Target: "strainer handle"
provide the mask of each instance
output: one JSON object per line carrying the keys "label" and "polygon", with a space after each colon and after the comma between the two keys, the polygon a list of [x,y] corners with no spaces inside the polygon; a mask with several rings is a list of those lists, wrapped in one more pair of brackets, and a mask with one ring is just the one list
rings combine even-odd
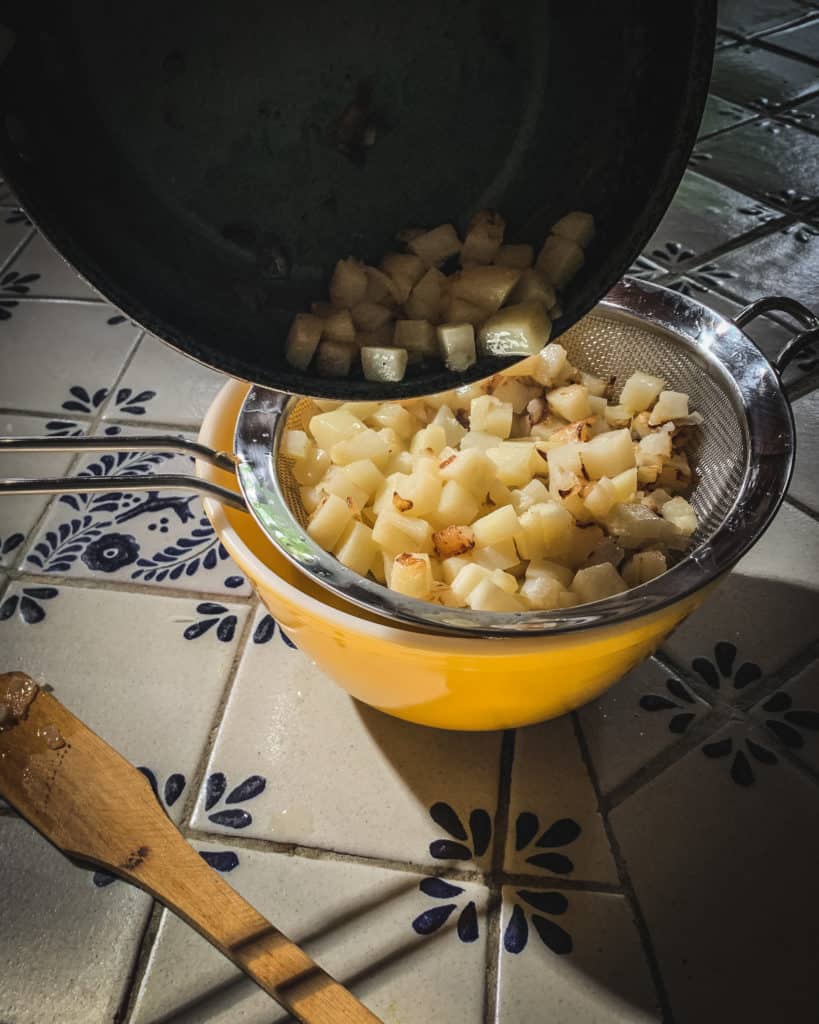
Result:
{"label": "strainer handle", "polygon": [[[240,495],[229,489],[192,475],[180,474],[143,474],[104,477],[86,476],[30,478],[0,478],[0,495],[78,493],[101,493],[107,491],[146,491],[162,489],[189,490],[209,495],[232,507],[246,511],[246,507]],[[0,455],[6,452],[40,453],[45,452],[155,452],[168,451],[188,454],[226,471],[235,472],[235,458],[228,453],[215,451],[200,443],[171,435],[136,435],[129,437],[0,437]]]}
{"label": "strainer handle", "polygon": [[769,312],[778,312],[787,314],[803,329],[789,339],[774,359],[773,364],[780,376],[794,358],[803,350],[819,340],[819,317],[812,311],[797,300],[784,296],[768,296],[760,299],[745,307],[734,319],[736,326],[742,328],[759,316]]}

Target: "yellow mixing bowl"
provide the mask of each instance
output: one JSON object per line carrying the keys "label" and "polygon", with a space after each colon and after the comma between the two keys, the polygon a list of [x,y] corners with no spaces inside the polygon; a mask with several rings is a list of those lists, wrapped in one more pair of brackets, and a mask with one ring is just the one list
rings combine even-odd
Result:
{"label": "yellow mixing bowl", "polygon": [[[333,679],[354,697],[389,714],[420,724],[456,730],[493,730],[521,726],[558,716],[595,698],[658,647],[671,630],[702,602],[710,587],[652,614],[615,625],[544,637],[463,638],[434,635],[382,621],[327,592],[294,568],[273,546],[250,515],[206,497],[205,510],[226,549],[251,581],[270,612],[297,644]],[[235,425],[248,385],[230,380],[217,396],[203,423],[198,440],[216,451],[231,451]],[[197,461],[197,475],[235,490],[237,481],[230,474]]]}

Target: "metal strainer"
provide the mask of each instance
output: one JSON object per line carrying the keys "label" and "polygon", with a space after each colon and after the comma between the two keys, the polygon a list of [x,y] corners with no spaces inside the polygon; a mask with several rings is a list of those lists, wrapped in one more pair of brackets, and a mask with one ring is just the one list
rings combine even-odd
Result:
{"label": "metal strainer", "polygon": [[[549,612],[495,613],[446,608],[400,595],[346,568],[312,541],[304,529],[307,520],[288,461],[278,455],[284,429],[303,428],[318,408],[313,401],[258,387],[249,390],[236,424],[233,457],[171,438],[0,439],[0,449],[35,450],[184,449],[217,465],[234,468],[247,506],[236,495],[193,478],[138,477],[128,483],[143,490],[169,485],[200,489],[250,512],[283,555],[322,586],[384,620],[406,624],[429,632],[489,636],[551,634],[616,623],[655,612],[707,585],[731,567],[763,533],[783,500],[793,467],[795,444],[793,417],[778,376],[799,350],[819,339],[819,319],[793,299],[775,298],[759,300],[731,321],[686,296],[645,282],[625,280],[590,314],[559,338],[574,365],[602,377],[615,376],[617,390],[636,369],[662,377],[673,389],[689,393],[692,407],[705,417],[692,456],[696,482],[690,499],[701,522],[688,553],[663,575],[625,594],[588,605]],[[774,310],[791,315],[803,329],[783,349],[774,368],[741,328],[755,316]],[[122,476],[106,482],[99,479],[0,482],[0,493],[122,489]]]}

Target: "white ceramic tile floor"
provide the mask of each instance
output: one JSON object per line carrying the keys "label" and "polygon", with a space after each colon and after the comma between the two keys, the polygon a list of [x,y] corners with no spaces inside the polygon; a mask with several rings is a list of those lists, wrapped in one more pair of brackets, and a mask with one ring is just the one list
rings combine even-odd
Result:
{"label": "white ceramic tile floor", "polygon": [[[372,866],[241,849],[236,852],[239,864],[225,877],[235,888],[340,980],[353,984],[354,992],[388,1024],[427,1024],[434,1019],[453,1024],[482,1024],[484,1017],[487,889],[474,883],[457,882],[459,892],[446,896],[444,885],[434,879]],[[172,1018],[175,1024],[271,1024],[291,1019],[204,941],[173,916],[165,912],[136,1001],[132,1024],[152,1024]],[[222,852],[225,845],[196,843],[198,849]],[[428,895],[419,889],[420,884],[441,895]],[[413,928],[413,922],[428,914],[419,924],[422,934]]]}
{"label": "white ceramic tile floor", "polygon": [[[23,552],[25,539],[31,529],[42,514],[50,498],[44,495],[5,496],[0,503],[0,565],[10,566],[18,560]],[[19,477],[24,478],[33,474],[44,477],[65,475],[73,458],[70,454],[56,453],[44,453],[35,457],[23,453],[14,454],[0,450],[0,477]],[[0,436],[14,436],[43,435],[48,433],[47,425],[53,421],[49,419],[0,413]]]}
{"label": "white ceramic tile floor", "polygon": [[[0,320],[0,408],[53,412],[63,417],[93,415],[104,398],[122,368],[139,332],[127,323],[114,327],[106,322],[117,313],[112,307],[100,304],[56,303],[21,300],[11,311],[11,318]],[[79,387],[86,397],[71,391]]]}
{"label": "white ceramic tile floor", "polygon": [[130,412],[128,404],[106,410],[105,419],[113,418],[124,421],[146,418],[156,422],[198,428],[211,402],[227,379],[224,375],[201,365],[175,351],[152,336],[145,334],[120,383],[120,388],[130,389],[130,397],[150,393],[150,398],[144,402],[145,412],[141,415]]}
{"label": "white ceramic tile floor", "polygon": [[[193,820],[194,828],[228,832],[238,826],[246,836],[419,864],[488,865],[491,849],[490,832],[496,809],[501,737],[500,733],[459,733],[434,730],[399,721],[353,701],[302,654],[287,647],[278,628],[266,643],[250,643],[243,656],[207,770],[209,780],[226,777],[218,786],[228,795],[216,800],[215,781],[202,789]],[[248,801],[231,798],[232,788],[253,776],[267,781],[265,789]],[[257,636],[264,613],[260,612],[253,633]]]}
{"label": "white ceramic tile floor", "polygon": [[710,707],[687,686],[652,659],[637,667],[597,700],[579,710],[578,715],[601,791],[606,794],[623,783],[645,765],[680,741],[690,727],[708,713]]}
{"label": "white ceramic tile floor", "polygon": [[769,738],[774,738],[789,750],[796,759],[805,764],[819,775],[819,664],[813,662],[780,689],[761,700],[752,710],[752,717],[767,730]]}
{"label": "white ceramic tile floor", "polygon": [[[39,682],[53,686],[55,696],[132,762],[153,771],[165,807],[176,820],[181,816],[228,679],[239,633],[249,611],[245,605],[229,606],[219,623],[192,641],[182,635],[189,626],[208,617],[196,612],[196,599],[161,597],[71,586],[52,587],[26,580],[12,583],[4,595],[0,615],[0,645],[4,670],[24,670]],[[236,617],[232,639],[228,639],[224,626],[229,617]]]}
{"label": "white ceramic tile floor", "polygon": [[99,295],[55,250],[41,234],[36,233],[10,265],[10,269],[24,275],[37,275],[36,279],[31,282],[28,294],[33,297],[88,299],[99,299]]}
{"label": "white ceramic tile floor", "polygon": [[[129,491],[124,480],[122,492],[64,495],[55,499],[37,534],[32,537],[22,564],[27,571],[80,578],[148,584],[176,591],[192,590],[220,595],[220,599],[250,595],[249,585],[218,539],[205,515],[201,500],[193,491]],[[76,471],[88,476],[139,476],[149,474],[174,474],[194,475],[193,459],[185,454],[163,453],[97,453],[81,457]],[[117,432],[120,437],[146,433],[146,428],[100,425],[95,434]],[[117,387],[114,398],[123,390]]]}
{"label": "white ceramic tile floor", "polygon": [[46,1020],[65,1024],[98,1024],[114,1020],[125,991],[151,904],[150,898],[138,889],[120,884],[99,889],[92,884],[90,872],[74,866],[20,819],[0,815],[0,889],[4,894],[0,940],[0,1020],[9,1024],[43,1024]]}
{"label": "white ceramic tile floor", "polygon": [[[33,229],[31,224],[20,209],[0,207],[0,267],[5,266],[23,241],[32,233]],[[0,296],[9,297],[12,293],[6,293],[7,285],[14,283],[15,278],[8,278],[6,270],[0,276]]]}
{"label": "white ceramic tile floor", "polygon": [[518,730],[516,734],[509,806],[509,819],[504,866],[508,872],[537,876],[550,874],[585,881],[617,883],[618,878],[597,808],[597,799],[582,758],[570,715],[556,720]]}

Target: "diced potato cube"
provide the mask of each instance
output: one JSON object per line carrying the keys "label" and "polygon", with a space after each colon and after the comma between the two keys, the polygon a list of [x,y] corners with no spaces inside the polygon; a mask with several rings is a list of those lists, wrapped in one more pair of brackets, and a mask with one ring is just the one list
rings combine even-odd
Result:
{"label": "diced potato cube", "polygon": [[332,551],[344,531],[353,518],[354,513],[351,507],[351,503],[335,495],[330,494],[323,499],[311,516],[307,528],[308,535],[319,545],[326,550]]}
{"label": "diced potato cube", "polygon": [[441,563],[441,568],[444,581],[451,584],[462,568],[473,563],[468,557],[460,556],[454,556],[445,559]]}
{"label": "diced potato cube", "polygon": [[390,321],[377,329],[373,331],[357,331],[355,338],[355,345],[359,351],[364,348],[393,348],[394,322]]}
{"label": "diced potato cube", "polygon": [[447,445],[454,448],[457,447],[467,432],[466,428],[460,423],[448,406],[443,405],[438,408],[431,425],[436,425],[442,427],[445,433]]}
{"label": "diced potato cube", "polygon": [[583,266],[585,260],[583,250],[576,242],[570,240],[554,234],[550,234],[545,241],[536,261],[535,267],[554,287],[560,289],[564,288]]}
{"label": "diced potato cube", "polygon": [[648,434],[639,441],[638,448],[638,454],[650,457],[670,458],[672,451],[671,435],[668,431],[661,429]]}
{"label": "diced potato cube", "polygon": [[549,490],[551,495],[556,498],[563,492],[570,491],[582,476],[583,468],[580,456],[582,446],[577,443],[569,443],[549,450],[547,454],[547,461],[549,473]]}
{"label": "diced potato cube", "polygon": [[492,580],[488,578],[481,581],[470,593],[467,602],[470,608],[475,611],[508,612],[520,612],[526,610],[527,606],[524,601],[513,594],[508,593],[502,589]]}
{"label": "diced potato cube", "polygon": [[332,468],[321,481],[321,486],[326,493],[335,495],[345,500],[349,498],[352,502],[356,512],[360,512],[369,500],[366,491],[356,485],[343,468],[337,466]]}
{"label": "diced potato cube", "polygon": [[580,376],[580,383],[586,387],[590,396],[601,398],[605,397],[608,386],[608,381],[602,379],[587,373],[581,371]]}
{"label": "diced potato cube", "polygon": [[405,312],[410,319],[437,322],[440,318],[442,291],[446,278],[437,268],[432,267],[427,270],[414,286],[404,305]]}
{"label": "diced potato cube", "polygon": [[547,393],[546,397],[549,409],[554,414],[562,417],[570,422],[582,420],[590,416],[592,412],[589,402],[589,393],[587,388],[580,384],[573,384],[553,389]]}
{"label": "diced potato cube", "polygon": [[281,455],[287,458],[297,460],[302,460],[310,456],[315,449],[315,445],[312,439],[305,432],[300,430],[289,429],[284,432],[279,451]]}
{"label": "diced potato cube", "polygon": [[485,547],[475,549],[473,553],[473,561],[477,564],[481,565],[490,570],[507,570],[517,565],[520,561],[514,542],[511,538],[506,541]]}
{"label": "diced potato cube", "polygon": [[576,570],[585,565],[590,555],[604,539],[605,535],[602,528],[596,525],[574,523],[569,532],[569,539],[564,561]]}
{"label": "diced potato cube", "polygon": [[688,545],[688,541],[674,524],[643,505],[637,502],[617,504],[607,518],[606,525],[609,532],[623,548],[632,550],[659,543],[673,550],[684,550]]}
{"label": "diced potato cube", "polygon": [[574,211],[564,216],[554,224],[551,230],[551,234],[573,241],[585,249],[595,237],[595,225],[593,216],[589,213],[578,211]]}
{"label": "diced potato cube", "polygon": [[365,417],[367,424],[375,428],[391,428],[398,436],[406,441],[410,439],[418,428],[418,421],[401,404],[393,402],[377,405],[374,411]]}
{"label": "diced potato cube", "polygon": [[393,312],[385,306],[369,302],[363,302],[353,307],[350,314],[355,327],[362,331],[370,332],[382,327],[393,319]]}
{"label": "diced potato cube", "polygon": [[577,606],[581,603],[579,597],[570,590],[564,590],[560,595],[560,599],[559,608],[568,608]]}
{"label": "diced potato cube", "polygon": [[373,563],[375,556],[378,552],[378,548],[372,537],[372,530],[361,522],[353,521],[342,535],[334,550],[336,556],[340,562],[355,572],[365,575]]}
{"label": "diced potato cube", "polygon": [[306,458],[293,463],[291,472],[294,479],[303,486],[314,486],[320,482],[330,467],[330,458],[328,453],[322,449],[315,449]]}
{"label": "diced potato cube", "polygon": [[487,318],[487,310],[461,297],[450,294],[444,303],[444,307],[447,321],[453,323],[467,323],[475,326]]}
{"label": "diced potato cube", "polygon": [[322,337],[323,341],[330,341],[350,345],[354,343],[356,336],[356,327],[349,309],[341,309],[335,311],[324,320],[323,332]]}
{"label": "diced potato cube", "polygon": [[380,402],[370,401],[355,401],[351,402],[345,402],[337,407],[363,421],[373,414],[379,407]]}
{"label": "diced potato cube", "polygon": [[624,592],[627,588],[626,583],[611,563],[606,562],[577,571],[572,582],[571,589],[580,599],[581,603],[587,603],[604,599]]}
{"label": "diced potato cube", "polygon": [[500,544],[504,541],[513,539],[519,531],[520,527],[516,513],[510,504],[497,509],[472,524],[477,548]]}
{"label": "diced potato cube", "polygon": [[392,281],[397,293],[398,301],[402,303],[406,301],[412,289],[423,276],[426,269],[424,262],[416,255],[412,253],[388,253],[382,258],[381,269]]}
{"label": "diced potato cube", "polygon": [[491,569],[488,578],[501,589],[508,593],[516,593],[519,585],[516,576],[499,569]]}
{"label": "diced potato cube", "polygon": [[487,264],[492,262],[501,246],[505,229],[505,221],[502,216],[495,211],[489,210],[482,210],[473,217],[469,224],[461,253],[461,265],[476,264]]}
{"label": "diced potato cube", "polygon": [[406,489],[413,466],[410,466],[410,472],[406,473],[398,472],[392,472],[386,475],[383,484],[379,487],[373,502],[373,509],[377,516],[394,506],[394,493],[401,493]]}
{"label": "diced potato cube", "polygon": [[499,266],[504,266],[522,270],[531,267],[534,259],[534,251],[533,246],[526,244],[509,244],[505,245],[501,245],[495,257],[495,263]]}
{"label": "diced potato cube", "polygon": [[684,498],[677,496],[664,503],[659,511],[662,517],[673,524],[686,537],[690,536],[696,531],[698,524],[696,513],[693,507]]}
{"label": "diced potato cube", "polygon": [[531,302],[537,302],[543,305],[547,311],[551,310],[556,302],[556,295],[554,287],[539,271],[530,267],[522,271],[519,279],[509,297],[509,301],[516,304]]}
{"label": "diced potato cube", "polygon": [[392,509],[387,509],[378,515],[373,530],[373,539],[386,552],[395,555],[409,550],[413,551],[431,553],[432,549],[430,524],[425,520],[404,515]]}
{"label": "diced potato cube", "polygon": [[566,350],[558,343],[550,343],[538,354],[530,372],[533,379],[546,388],[556,387],[565,376],[569,367]]}
{"label": "diced potato cube", "polygon": [[666,461],[657,482],[663,487],[672,491],[685,490],[691,485],[692,471],[685,452],[676,452]]}
{"label": "diced potato cube", "polygon": [[488,312],[494,312],[502,306],[517,283],[521,273],[512,267],[492,265],[489,266],[476,266],[462,271],[452,280],[451,293],[454,297],[463,299]]}
{"label": "diced potato cube", "polygon": [[367,286],[363,301],[393,308],[398,301],[398,294],[393,281],[386,273],[376,268],[368,266],[364,268],[367,278]]}
{"label": "diced potato cube", "polygon": [[437,455],[447,444],[446,432],[440,424],[433,423],[417,432],[411,441],[410,450],[413,454],[419,455],[428,452]]}
{"label": "diced potato cube", "polygon": [[502,438],[508,438],[511,431],[513,412],[513,406],[501,401],[493,395],[483,395],[472,400],[470,408],[470,429],[490,434]]}
{"label": "diced potato cube", "polygon": [[433,547],[438,558],[451,560],[466,555],[475,547],[474,533],[470,527],[466,525],[449,525],[443,529],[435,532],[432,537]]}
{"label": "diced potato cube", "polygon": [[635,465],[635,455],[629,430],[623,429],[601,434],[581,446],[580,456],[589,479],[598,480],[605,475],[612,478]]}
{"label": "diced potato cube", "polygon": [[539,577],[526,578],[520,589],[520,595],[531,610],[552,610],[560,607],[560,594],[564,588],[558,580],[544,575]]}
{"label": "diced potato cube", "polygon": [[623,579],[629,587],[635,587],[648,582],[666,571],[667,567],[666,555],[659,551],[647,551],[643,552],[635,552],[623,567],[622,572]]}
{"label": "diced potato cube", "polygon": [[329,290],[331,303],[336,307],[350,308],[363,301],[367,286],[367,277],[364,266],[357,260],[351,257],[338,261],[330,281]]}
{"label": "diced potato cube", "polygon": [[491,506],[495,506],[512,505],[511,495],[511,491],[500,479],[495,479],[490,482],[487,494],[486,502]]}
{"label": "diced potato cube", "polygon": [[[563,557],[570,539],[573,526],[572,516],[565,508],[554,502],[535,504],[520,517],[521,534],[515,539],[522,557],[529,559],[558,558]],[[522,545],[527,550],[521,550]]]}
{"label": "diced potato cube", "polygon": [[532,505],[543,502],[547,502],[550,496],[548,490],[541,480],[537,479],[532,479],[524,486],[519,490],[513,491],[511,498],[513,506],[519,515],[529,509]]}
{"label": "diced potato cube", "polygon": [[493,464],[483,451],[475,448],[471,448],[462,451],[442,461],[439,466],[441,477],[444,481],[456,480],[469,490],[481,502],[486,494],[495,472]]}
{"label": "diced potato cube", "polygon": [[412,238],[408,243],[408,249],[422,259],[427,266],[438,266],[454,255],[461,251],[461,242],[452,224],[445,224]]}
{"label": "diced potato cube", "polygon": [[646,410],[654,403],[666,383],[662,379],[641,372],[636,372],[627,379],[620,396],[620,405],[626,408],[633,414]]}
{"label": "diced potato cube", "polygon": [[427,319],[396,320],[393,337],[393,341],[396,347],[403,348],[407,351],[409,363],[415,363],[438,356],[438,348],[436,332],[434,327]]}
{"label": "diced potato cube", "polygon": [[335,313],[338,310],[330,302],[319,301],[311,303],[311,313],[323,320]]}
{"label": "diced potato cube", "polygon": [[617,405],[607,405],[605,412],[605,417],[609,425],[613,428],[621,428],[630,426],[632,413],[624,406],[619,404]]}
{"label": "diced potato cube", "polygon": [[466,323],[448,323],[437,327],[438,347],[447,369],[457,372],[463,372],[477,361],[474,330],[472,324]]}
{"label": "diced potato cube", "polygon": [[320,485],[312,486],[301,486],[299,490],[301,505],[308,514],[312,513],[317,507],[321,500],[325,492],[321,489]]}
{"label": "diced potato cube", "polygon": [[404,451],[400,450],[391,455],[385,468],[385,473],[395,473],[408,474],[412,472],[414,465],[414,458],[408,450]]}
{"label": "diced potato cube", "polygon": [[360,351],[362,367],[365,379],[372,381],[385,382],[396,382],[403,379],[408,361],[408,355],[406,350],[398,348],[364,347]]}
{"label": "diced potato cube", "polygon": [[497,436],[479,431],[469,431],[464,436],[460,444],[461,451],[466,451],[473,448],[481,451],[485,451],[492,447],[496,447],[498,442]]}
{"label": "diced potato cube", "polygon": [[410,553],[404,552],[396,555],[393,562],[389,583],[391,589],[410,597],[422,600],[427,599],[431,593],[433,581],[429,555],[425,553]]}
{"label": "diced potato cube", "polygon": [[611,478],[612,484],[615,490],[615,502],[620,503],[629,502],[633,501],[637,490],[637,472],[636,468],[630,468]]}
{"label": "diced potato cube", "polygon": [[369,501],[384,483],[384,475],[371,459],[360,459],[347,464],[345,470],[350,480],[365,492]]}
{"label": "diced potato cube", "polygon": [[367,428],[362,432],[356,434],[343,441],[336,442],[330,449],[330,455],[334,464],[343,466],[358,460],[369,459],[380,469],[385,469],[389,455],[389,447],[387,441],[381,436],[380,432]]}
{"label": "diced potato cube", "polygon": [[510,443],[489,449],[485,452],[494,464],[498,480],[508,487],[522,487],[529,483],[534,475],[535,464],[541,461],[533,445],[524,442]]}
{"label": "diced potato cube", "polygon": [[285,357],[290,364],[300,370],[306,370],[315,353],[321,337],[324,324],[322,319],[311,314],[303,313],[295,316],[289,331],[286,343]]}
{"label": "diced potato cube", "polygon": [[649,425],[654,426],[689,416],[689,397],[686,393],[664,390],[660,394],[655,405],[650,414]]}
{"label": "diced potato cube", "polygon": [[433,515],[437,510],[442,492],[442,483],[437,473],[426,471],[423,467],[419,467],[415,472],[411,474],[406,484],[401,490],[401,496],[411,502],[410,508],[404,510],[409,515],[417,517],[424,517]]}
{"label": "diced potato cube", "polygon": [[515,414],[521,414],[525,412],[530,402],[542,393],[542,389],[534,384],[527,384],[514,376],[509,376],[504,373],[492,378],[488,386],[488,391],[501,401],[510,403]]}
{"label": "diced potato cube", "polygon": [[570,586],[574,573],[570,568],[559,563],[552,561],[541,559],[534,561],[530,561],[527,566],[525,575],[527,579],[544,577],[557,580],[565,590]]}
{"label": "diced potato cube", "polygon": [[385,562],[388,557],[378,548],[377,552],[369,568],[369,572],[375,580],[383,585],[388,585],[387,574],[385,568]]}
{"label": "diced potato cube", "polygon": [[594,483],[584,497],[583,502],[590,513],[596,518],[602,519],[607,515],[617,500],[617,492],[614,485],[610,479],[604,476]]}
{"label": "diced potato cube", "polygon": [[436,512],[434,518],[437,523],[444,525],[466,525],[473,521],[479,510],[479,501],[473,493],[457,480],[448,480],[443,487]]}
{"label": "diced potato cube", "polygon": [[479,331],[479,344],[482,355],[511,356],[524,356],[537,354],[548,343],[551,327],[550,321],[540,303],[531,301],[503,308],[484,322]]}
{"label": "diced potato cube", "polygon": [[329,340],[324,340],[319,343],[315,358],[315,366],[317,374],[324,377],[345,377],[349,375],[351,369],[357,353],[356,347],[346,344]]}
{"label": "diced potato cube", "polygon": [[466,604],[471,593],[481,582],[489,576],[489,570],[473,563],[469,563],[461,568],[450,583],[451,590],[461,604]]}

